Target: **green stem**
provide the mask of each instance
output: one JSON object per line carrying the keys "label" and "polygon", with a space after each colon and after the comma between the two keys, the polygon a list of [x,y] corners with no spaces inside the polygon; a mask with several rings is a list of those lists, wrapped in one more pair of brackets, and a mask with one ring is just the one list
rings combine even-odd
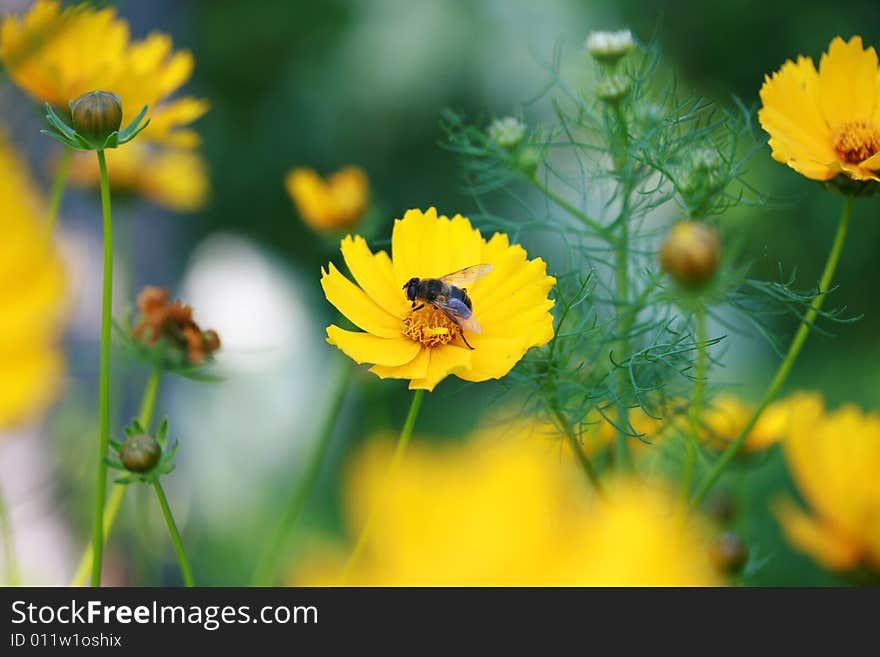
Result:
{"label": "green stem", "polygon": [[107,466],[105,460],[107,456],[109,437],[110,395],[110,373],[113,272],[113,245],[112,222],[109,182],[104,154],[102,150],[96,151],[100,170],[100,183],[102,206],[104,247],[100,361],[99,394],[99,439],[92,540],[93,552],[91,579],[91,586],[100,586],[103,551],[103,515],[105,506]]}
{"label": "green stem", "polygon": [[529,180],[534,185],[548,198],[560,207],[576,218],[599,235],[607,240],[610,240],[611,235],[608,229],[579,209],[554,192],[547,186],[542,183],[538,178],[533,176]]}
{"label": "green stem", "polygon": [[592,486],[599,495],[603,495],[603,489],[594,468],[588,457],[584,452],[580,441],[565,421],[564,417],[558,409],[554,409],[554,415],[562,427],[577,460],[581,468]]}
{"label": "green stem", "polygon": [[384,490],[374,500],[368,513],[367,519],[361,531],[355,546],[341,573],[339,584],[341,586],[346,584],[359,560],[369,537],[378,514],[379,507],[383,506],[389,489],[402,460],[418,415],[425,391],[421,389],[415,392],[401,433],[384,481]]}
{"label": "green stem", "polygon": [[71,167],[74,152],[72,148],[64,147],[54,178],[51,190],[47,228],[49,235],[53,234],[56,226],[62,200],[67,184]]}
{"label": "green stem", "polygon": [[[149,376],[142,399],[139,417],[140,424],[149,432],[161,377],[161,369],[155,368]],[[128,487],[124,484],[114,484],[104,510],[103,519],[103,539],[107,538],[114,524]],[[90,573],[93,556],[93,543],[90,542],[83,554],[76,572],[69,586],[80,587],[84,585]]]}
{"label": "green stem", "polygon": [[157,479],[153,481],[153,486],[169,531],[170,536],[174,546],[184,583],[186,587],[194,587],[194,582],[192,572],[179,532],[160,481]]}
{"label": "green stem", "polygon": [[3,546],[6,570],[6,580],[7,586],[14,587],[21,585],[20,574],[14,538],[14,534],[11,520],[2,491],[0,491],[0,530],[3,536]]}
{"label": "green stem", "polygon": [[[629,353],[629,340],[627,336],[634,320],[633,312],[629,304],[629,280],[628,273],[629,245],[628,204],[629,194],[628,189],[625,194],[620,220],[620,233],[615,250],[615,269],[616,295],[620,308],[618,316],[618,339],[615,350],[619,362],[624,362]],[[619,465],[624,470],[632,470],[632,463],[629,441],[631,436],[625,428],[628,423],[627,416],[627,409],[623,403],[618,403],[618,422],[621,427],[617,432],[616,443],[616,453]],[[619,369],[618,395],[622,395],[624,387],[627,385],[625,369]]]}
{"label": "green stem", "polygon": [[728,447],[715,464],[692,498],[691,507],[697,507],[720,477],[726,467],[739,451],[763,412],[775,397],[786,380],[801,350],[829,290],[845,241],[850,221],[852,206],[852,197],[846,197],[836,234],[821,277],[817,295],[812,301],[809,309],[802,320],[785,357],[768,387],[759,405],[736,439]]}
{"label": "green stem", "polygon": [[708,360],[707,333],[707,326],[705,309],[701,307],[696,312],[696,342],[697,354],[695,366],[695,375],[689,414],[690,429],[687,436],[685,460],[681,484],[681,495],[683,504],[687,501],[692,483],[700,434],[700,426],[702,417]]}
{"label": "green stem", "polygon": [[333,430],[347,392],[353,369],[351,362],[348,358],[339,357],[337,361],[335,383],[319,434],[311,451],[310,458],[302,475],[296,479],[284,508],[283,514],[264,550],[252,578],[252,586],[267,586],[272,584],[278,562],[290,535],[303,513],[311,491],[314,487],[319,475],[333,436]]}

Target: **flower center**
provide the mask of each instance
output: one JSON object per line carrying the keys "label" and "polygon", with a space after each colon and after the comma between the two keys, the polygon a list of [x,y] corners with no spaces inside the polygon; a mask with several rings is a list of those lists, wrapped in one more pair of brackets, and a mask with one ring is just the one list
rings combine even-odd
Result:
{"label": "flower center", "polygon": [[864,121],[854,121],[845,123],[838,127],[834,135],[833,142],[834,149],[841,160],[850,164],[858,164],[880,151],[880,130],[871,123]]}
{"label": "flower center", "polygon": [[461,335],[461,327],[452,320],[444,313],[428,303],[422,308],[416,311],[411,311],[403,319],[403,335],[428,347],[434,347],[448,344],[457,337]]}

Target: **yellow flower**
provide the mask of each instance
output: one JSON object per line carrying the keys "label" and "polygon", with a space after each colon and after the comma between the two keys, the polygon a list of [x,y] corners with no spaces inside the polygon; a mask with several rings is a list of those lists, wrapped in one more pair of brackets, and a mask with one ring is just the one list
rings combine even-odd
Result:
{"label": "yellow flower", "polygon": [[[115,191],[140,195],[162,206],[178,212],[192,212],[204,207],[210,190],[207,168],[201,156],[194,151],[159,147],[135,140],[123,148],[106,150],[106,159],[111,187]],[[75,155],[70,175],[71,184],[86,187],[97,187],[99,183],[99,171],[96,158],[92,152],[82,152]]]}
{"label": "yellow flower", "polygon": [[811,413],[799,413],[793,420],[791,434],[783,445],[790,470],[799,490],[813,513],[809,515],[788,499],[778,500],[774,509],[790,541],[832,570],[849,570],[862,565],[880,573],[880,418],[880,412],[865,413],[851,404],[826,415],[817,410]]}
{"label": "yellow flower", "polygon": [[363,215],[367,206],[369,189],[367,176],[361,168],[349,166],[337,171],[324,180],[314,170],[306,168],[295,168],[287,174],[285,182],[288,193],[294,202],[301,217],[315,230],[322,231],[344,229],[353,226]]}
{"label": "yellow flower", "polygon": [[787,165],[810,179],[829,180],[842,173],[856,180],[880,180],[877,173],[880,168],[880,72],[877,55],[874,48],[863,49],[861,37],[855,36],[847,43],[837,36],[820,60],[818,72],[811,58],[799,56],[796,62],[788,61],[771,76],[766,76],[760,94],[763,106],[758,115],[761,125],[769,135],[773,158]]}
{"label": "yellow flower", "polygon": [[[415,440],[385,494],[387,466],[394,444],[389,440],[370,440],[356,456],[345,477],[345,501],[348,525],[354,535],[377,497],[385,495],[364,553],[350,580],[354,585],[497,585],[709,585],[721,583],[710,563],[708,550],[697,527],[683,524],[675,513],[675,497],[661,487],[629,481],[609,482],[607,500],[592,500],[575,465],[560,459],[554,443],[542,439],[547,426],[523,423],[499,426],[478,433],[463,444],[437,446]],[[295,584],[335,585],[345,560],[344,550],[320,546],[308,554],[292,576]]]}
{"label": "yellow flower", "polygon": [[[783,400],[770,404],[747,436],[743,448],[744,453],[753,453],[766,449],[783,440],[788,433],[794,417],[799,414],[822,408],[823,403],[820,395],[808,392],[798,392]],[[733,394],[723,393],[713,399],[703,415],[702,424],[704,431],[701,437],[711,446],[720,449],[724,449],[737,438],[755,410]]]}
{"label": "yellow flower", "polygon": [[0,241],[0,429],[24,420],[41,411],[53,400],[61,381],[63,358],[57,343],[61,316],[60,309],[65,291],[63,265],[42,221],[44,214],[39,194],[27,171],[26,165],[0,136],[0,204],[3,214],[3,237]]}
{"label": "yellow flower", "polygon": [[204,114],[209,106],[205,101],[187,97],[167,101],[169,97],[189,79],[194,67],[194,58],[189,51],[173,51],[171,37],[156,31],[140,41],[131,41],[128,23],[117,16],[114,8],[94,9],[85,3],[62,10],[59,0],[38,0],[24,17],[10,16],[0,25],[0,57],[12,80],[36,99],[66,109],[68,102],[87,92],[98,90],[113,92],[120,97],[123,107],[123,125],[127,125],[144,105],[149,105],[151,122],[142,134],[142,138],[180,147],[194,147],[198,142],[198,134],[185,126]]}
{"label": "yellow flower", "polygon": [[[362,237],[346,236],[341,243],[342,254],[357,286],[330,264],[320,280],[326,297],[342,314],[365,332],[352,332],[331,324],[327,329],[327,340],[357,362],[374,364],[370,371],[382,378],[410,379],[409,388],[431,390],[450,373],[470,382],[504,377],[531,347],[545,345],[553,336],[552,300],[547,297],[556,280],[546,274],[546,264],[540,258],[529,260],[523,247],[510,244],[506,235],[497,233],[487,242],[467,218],[438,216],[434,207],[427,211],[411,210],[393,225],[391,258],[383,251],[373,254]],[[474,348],[469,349],[464,342],[460,325],[429,304],[414,312],[402,289],[411,277],[436,278],[476,264],[492,264],[493,271],[466,288],[473,305],[473,315],[483,329],[479,334],[468,331],[465,338]]]}

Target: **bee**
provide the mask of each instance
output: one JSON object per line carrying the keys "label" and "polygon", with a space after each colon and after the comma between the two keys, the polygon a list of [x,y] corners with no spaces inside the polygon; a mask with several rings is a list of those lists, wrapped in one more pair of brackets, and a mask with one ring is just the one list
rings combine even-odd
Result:
{"label": "bee", "polygon": [[[463,329],[477,334],[481,333],[481,328],[473,314],[473,304],[464,286],[469,285],[491,272],[494,267],[489,264],[477,264],[438,278],[412,278],[403,286],[407,299],[411,301],[413,310],[419,310],[427,303],[442,311],[450,319]],[[469,349],[474,349],[462,333],[462,338]]]}

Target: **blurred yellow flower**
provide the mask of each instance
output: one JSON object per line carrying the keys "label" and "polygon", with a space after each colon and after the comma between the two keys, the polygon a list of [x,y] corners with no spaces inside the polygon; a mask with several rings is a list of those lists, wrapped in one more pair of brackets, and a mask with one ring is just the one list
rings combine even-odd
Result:
{"label": "blurred yellow flower", "polygon": [[358,167],[348,166],[330,175],[326,180],[320,177],[314,170],[306,168],[295,168],[287,174],[285,181],[287,191],[304,221],[317,231],[339,230],[351,227],[363,216],[367,207],[369,192],[368,180],[364,171]]}
{"label": "blurred yellow flower", "polygon": [[0,241],[0,429],[26,419],[43,410],[53,399],[61,381],[64,360],[57,345],[65,286],[65,274],[61,260],[42,220],[44,213],[39,193],[28,173],[26,163],[18,157],[0,135],[0,206],[2,210],[3,237]]}
{"label": "blurred yellow flower", "polygon": [[816,180],[829,180],[842,173],[856,180],[880,180],[877,172],[880,167],[880,72],[877,55],[873,46],[864,50],[861,37],[853,36],[848,43],[839,37],[832,40],[827,53],[823,54],[817,71],[812,58],[799,56],[796,62],[786,61],[780,69],[771,76],[766,76],[760,94],[763,106],[758,115],[761,125],[769,135],[773,158],[787,165],[808,178]]}
{"label": "blurred yellow flower", "polygon": [[[431,390],[450,373],[470,382],[504,377],[531,347],[547,344],[553,335],[552,301],[547,297],[556,280],[546,274],[546,264],[540,258],[529,260],[524,248],[510,244],[507,235],[497,233],[487,242],[465,217],[457,215],[450,220],[432,208],[425,212],[411,209],[392,229],[392,258],[385,252],[372,253],[363,237],[347,235],[341,242],[342,255],[357,285],[344,276],[331,262],[322,274],[321,284],[328,301],[364,332],[347,331],[331,324],[327,329],[327,340],[357,362],[374,364],[370,371],[382,378],[410,379],[409,388]],[[402,288],[411,277],[436,278],[476,264],[491,264],[494,270],[466,288],[473,305],[473,314],[483,329],[480,334],[468,331],[467,339],[473,350],[464,343],[460,326],[430,304],[414,311]]]}
{"label": "blurred yellow flower", "polygon": [[[124,148],[106,150],[106,159],[111,187],[114,191],[140,195],[175,212],[193,212],[202,208],[207,200],[210,188],[206,165],[199,153],[189,150],[158,147],[139,141],[133,141]],[[75,154],[70,175],[70,184],[97,188],[99,184],[99,170],[96,158],[89,151]]]}
{"label": "blurred yellow flower", "polygon": [[773,507],[789,540],[828,568],[841,571],[865,566],[880,574],[880,445],[880,412],[866,413],[851,405],[824,415],[820,410],[797,414],[793,419],[790,435],[784,443],[785,454],[793,477],[812,514],[807,513],[789,499],[780,499]]}
{"label": "blurred yellow flower", "polygon": [[[743,453],[754,453],[765,449],[783,440],[789,431],[794,417],[802,413],[808,413],[823,406],[822,398],[818,393],[798,392],[785,399],[773,403],[768,406],[746,438],[743,448]],[[718,449],[724,449],[737,438],[755,410],[735,395],[728,393],[722,393],[712,399],[710,405],[703,414],[702,426],[704,431],[701,436],[706,443]]]}
{"label": "blurred yellow flower", "polygon": [[10,16],[0,25],[0,57],[11,79],[36,99],[66,109],[68,102],[87,92],[98,90],[113,92],[120,97],[123,107],[123,125],[127,125],[144,105],[149,105],[151,123],[142,134],[142,138],[179,147],[194,147],[199,139],[195,131],[184,127],[204,114],[209,107],[206,101],[188,97],[168,100],[191,76],[195,60],[189,51],[173,51],[172,40],[168,35],[156,32],[139,41],[131,41],[128,23],[117,16],[114,8],[94,9],[86,3],[63,9],[59,0],[38,0],[24,17]]}
{"label": "blurred yellow flower", "polygon": [[[521,424],[482,431],[463,444],[439,446],[415,441],[392,482],[384,481],[393,446],[391,440],[372,440],[357,454],[345,478],[345,501],[349,527],[353,532],[364,523],[368,509],[389,485],[363,557],[350,580],[354,585],[712,585],[722,583],[710,563],[708,548],[697,525],[685,524],[675,510],[675,497],[659,486],[628,481],[610,482],[603,502],[590,499],[574,463],[559,459],[555,441],[549,445],[541,436],[549,429],[544,425]],[[321,545],[302,560],[291,581],[299,585],[336,585],[346,555],[340,550]]]}

